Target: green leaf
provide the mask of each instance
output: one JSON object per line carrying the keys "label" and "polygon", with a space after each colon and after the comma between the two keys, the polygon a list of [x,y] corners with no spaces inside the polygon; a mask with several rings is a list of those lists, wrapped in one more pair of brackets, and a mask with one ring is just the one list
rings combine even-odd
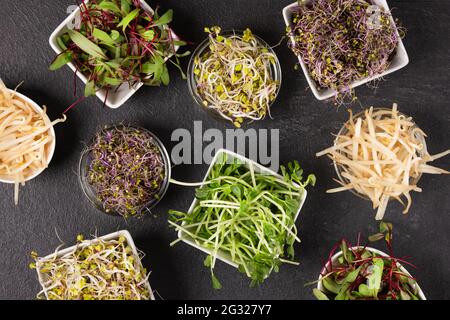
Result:
{"label": "green leaf", "polygon": [[63,50],[66,50],[67,48],[67,47],[62,38],[63,37],[57,37],[56,41],[57,41],[58,46]]}
{"label": "green leaf", "polygon": [[128,0],[121,0],[121,10],[123,14],[123,15],[127,15],[130,11],[131,7],[131,2]]}
{"label": "green leaf", "polygon": [[173,11],[174,10],[170,9],[163,15],[158,19],[153,22],[152,25],[153,26],[159,26],[168,24],[172,21],[173,17]]}
{"label": "green leaf", "polygon": [[123,83],[123,80],[109,77],[106,77],[102,80],[106,83],[113,86],[118,86]]}
{"label": "green leaf", "polygon": [[376,233],[376,234],[369,236],[368,239],[370,242],[375,242],[380,240],[386,237],[385,236],[383,233]]}
{"label": "green leaf", "polygon": [[116,30],[112,30],[111,33],[111,35],[110,36],[113,41],[117,41],[120,37],[120,33]]}
{"label": "green leaf", "polygon": [[341,288],[341,286],[339,285],[333,280],[329,277],[327,277],[322,279],[322,283],[325,288],[329,291],[335,294],[338,294]]}
{"label": "green leaf", "polygon": [[381,282],[384,265],[383,259],[378,258],[374,258],[373,263],[371,267],[372,270],[370,275],[367,278],[368,283],[367,285],[370,290],[371,290],[374,297],[377,297],[379,291],[381,286]]}
{"label": "green leaf", "polygon": [[355,281],[359,274],[361,267],[361,266],[351,272],[347,274],[346,278],[345,276],[345,281],[349,283],[353,283]]}
{"label": "green leaf", "polygon": [[69,51],[66,51],[57,56],[50,66],[49,69],[49,70],[54,71],[59,69],[63,66],[73,61],[73,53]]}
{"label": "green leaf", "polygon": [[211,274],[212,280],[212,284],[214,289],[218,290],[222,288],[222,286],[220,282],[217,278],[212,272]]}
{"label": "green leaf", "polygon": [[329,299],[323,292],[316,288],[314,288],[313,291],[313,293],[317,300],[329,300]]}
{"label": "green leaf", "polygon": [[153,40],[155,36],[155,32],[152,30],[147,30],[139,34],[143,37],[141,38],[143,38],[147,41],[151,41]]}
{"label": "green leaf", "polygon": [[98,3],[97,8],[108,11],[111,11],[115,13],[120,14],[121,12],[120,8],[116,5],[118,4],[108,1],[104,0],[106,1],[102,1],[99,5]]}
{"label": "green leaf", "polygon": [[209,255],[205,258],[204,262],[204,266],[208,268],[210,268],[212,264],[212,257],[213,256]]}
{"label": "green leaf", "polygon": [[94,28],[93,32],[93,36],[99,40],[100,41],[107,45],[113,46],[115,45],[115,41],[105,32],[97,28]]}
{"label": "green leaf", "polygon": [[161,80],[164,86],[165,84],[165,86],[169,85],[170,81],[170,78],[168,69],[166,65],[165,66],[164,64],[163,69],[161,76]]}
{"label": "green leaf", "polygon": [[72,30],[68,30],[68,33],[72,41],[82,50],[93,57],[104,60],[108,59],[107,58],[107,57],[102,50],[102,49],[95,44],[79,32]]}
{"label": "green leaf", "polygon": [[126,28],[127,28],[131,21],[132,21],[139,15],[140,11],[139,7],[125,16],[122,20],[117,26],[118,27],[122,27],[123,31],[124,33]]}
{"label": "green leaf", "polygon": [[93,80],[91,80],[87,82],[85,88],[85,93],[84,91],[85,97],[87,97],[92,96],[96,94],[96,91],[95,84]]}
{"label": "green leaf", "polygon": [[348,290],[351,284],[347,283],[343,285],[342,285],[336,297],[335,296],[335,300],[347,300],[349,299]]}
{"label": "green leaf", "polygon": [[358,291],[362,296],[367,297],[372,297],[373,295],[373,291],[371,289],[370,290],[366,284],[360,284],[358,290]]}

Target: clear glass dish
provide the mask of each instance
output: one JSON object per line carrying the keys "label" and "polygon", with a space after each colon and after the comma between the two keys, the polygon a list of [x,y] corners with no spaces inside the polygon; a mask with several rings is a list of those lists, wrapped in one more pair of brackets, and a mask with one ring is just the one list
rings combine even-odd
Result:
{"label": "clear glass dish", "polygon": [[[421,134],[421,130],[415,130],[415,137],[423,146],[419,153],[421,157],[425,156],[428,152],[427,151],[427,147],[425,139],[425,135]],[[339,181],[345,185],[349,183],[350,181],[342,176],[342,169],[344,165],[340,165],[333,159],[333,164]],[[334,146],[338,144],[338,137],[346,135],[348,131],[348,127],[350,123],[349,119],[343,126],[340,130],[334,142]],[[348,190],[355,195],[359,197],[370,201],[369,197],[354,190],[353,189]],[[421,173],[415,177],[411,177],[411,184],[417,185],[423,173]],[[357,121],[358,118],[365,118],[365,110],[358,113],[353,116],[353,121]],[[388,111],[392,111],[392,109],[384,108],[373,108],[373,112],[383,110]],[[414,125],[411,129],[420,128],[413,121]],[[407,116],[402,113],[398,111],[398,115],[403,116],[407,118]],[[390,197],[389,201],[393,199]]]}
{"label": "clear glass dish", "polygon": [[[143,215],[148,212],[158,204],[162,199],[167,191],[171,174],[171,167],[169,155],[165,147],[158,137],[150,131],[142,127],[119,124],[106,127],[101,131],[104,132],[119,128],[135,128],[147,133],[151,136],[159,150],[165,167],[165,175],[160,189],[156,196],[148,201],[148,202],[142,205],[140,211],[134,216],[138,217]],[[78,175],[80,184],[84,194],[93,205],[99,210],[109,215],[116,216],[123,216],[114,210],[106,210],[102,202],[96,197],[96,191],[89,182],[87,177],[88,169],[91,159],[91,152],[88,146],[82,153],[80,157]],[[90,146],[94,142],[95,136],[91,141]]]}
{"label": "clear glass dish", "polygon": [[[198,105],[211,116],[216,119],[228,122],[230,120],[225,119],[222,115],[211,108],[206,107],[203,103],[204,100],[197,90],[197,83],[194,72],[196,59],[201,57],[209,48],[209,37],[208,37],[200,43],[192,55],[188,67],[187,76],[188,88],[191,95]],[[271,64],[270,74],[274,80],[278,83],[277,89],[275,93],[275,99],[270,103],[269,107],[271,107],[277,99],[281,88],[282,80],[282,74],[280,62],[274,50],[262,39],[253,33],[256,40],[272,54],[275,56],[275,63]],[[226,37],[234,35],[243,35],[243,31],[239,30],[233,30],[231,31],[226,31],[219,33],[226,38]],[[244,124],[249,122],[247,119]]]}

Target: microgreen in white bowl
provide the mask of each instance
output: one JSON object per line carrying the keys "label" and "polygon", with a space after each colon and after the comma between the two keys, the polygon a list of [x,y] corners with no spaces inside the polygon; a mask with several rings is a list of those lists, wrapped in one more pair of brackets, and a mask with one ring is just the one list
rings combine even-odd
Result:
{"label": "microgreen in white bowl", "polygon": [[90,240],[85,240],[80,234],[77,238],[77,245],[61,250],[57,249],[54,253],[42,258],[38,257],[36,253],[31,253],[36,262],[29,266],[37,270],[39,281],[43,289],[38,295],[38,299],[57,300],[155,300],[148,280],[149,274],[140,262],[144,255],[138,251],[131,236],[128,231],[123,230]]}
{"label": "microgreen in white bowl", "polygon": [[277,272],[283,263],[298,264],[294,259],[294,243],[300,241],[295,222],[305,201],[307,193],[304,187],[315,182],[315,175],[310,175],[303,180],[303,172],[297,162],[290,163],[287,168],[281,166],[281,175],[235,153],[222,149],[217,152],[202,183],[197,184],[196,197],[187,213],[172,210],[170,223],[178,232],[178,239],[172,245],[182,241],[208,254],[204,263],[211,272],[213,288],[220,289],[222,285],[213,272],[217,259],[237,268],[251,279],[252,286],[262,283],[273,271]]}

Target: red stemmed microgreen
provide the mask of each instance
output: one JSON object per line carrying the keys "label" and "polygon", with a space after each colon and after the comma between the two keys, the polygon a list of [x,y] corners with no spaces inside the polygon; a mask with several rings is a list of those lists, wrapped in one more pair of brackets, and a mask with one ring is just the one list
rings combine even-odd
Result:
{"label": "red stemmed microgreen", "polygon": [[[50,67],[51,70],[56,70],[71,62],[76,66],[77,70],[87,77],[88,81],[85,88],[85,97],[95,95],[97,90],[115,90],[126,82],[131,86],[137,83],[142,83],[153,86],[168,85],[170,80],[167,61],[171,62],[179,67],[178,58],[190,53],[176,54],[176,48],[186,43],[173,38],[171,28],[167,25],[172,21],[173,11],[171,10],[160,16],[157,9],[154,13],[146,12],[142,7],[140,1],[133,0],[92,0],[87,3],[83,1],[80,5],[81,22],[79,27],[68,30],[56,40],[63,52],[56,57]],[[173,57],[176,61],[168,60]]]}
{"label": "red stemmed microgreen", "polygon": [[[415,266],[402,258],[398,258],[393,255],[392,242],[392,224],[384,222],[380,222],[380,232],[368,238],[370,242],[384,239],[389,250],[389,255],[385,256],[377,253],[367,248],[367,246],[360,246],[358,236],[358,242],[356,246],[352,246],[348,240],[344,239],[333,248],[329,255],[328,260],[321,274],[321,280],[319,280],[323,286],[324,290],[314,289],[313,292],[316,298],[320,300],[360,300],[358,299],[371,300],[375,299],[382,300],[416,300],[420,299],[416,280],[404,270],[400,264],[404,264],[415,268]],[[332,261],[335,254],[340,249],[340,255],[336,261]]]}

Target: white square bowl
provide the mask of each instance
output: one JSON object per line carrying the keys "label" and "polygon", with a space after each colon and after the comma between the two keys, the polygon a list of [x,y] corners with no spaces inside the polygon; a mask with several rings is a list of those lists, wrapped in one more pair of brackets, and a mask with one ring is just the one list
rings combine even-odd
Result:
{"label": "white square bowl", "polygon": [[[325,291],[325,289],[321,280],[322,280],[323,276],[322,275],[326,270],[329,266],[328,262],[325,267],[321,270],[321,273],[319,277],[319,281],[316,288],[323,292]],[[377,249],[369,247],[365,247],[365,249],[380,256],[385,257],[390,257],[387,254]],[[333,255],[331,259],[332,264],[334,264],[338,263],[338,259],[342,256],[343,253],[344,252],[340,251]],[[418,294],[419,298],[422,300],[427,300],[422,290],[416,282],[416,287]],[[412,277],[410,273],[399,263],[397,262],[398,265],[400,270],[404,273],[411,277]],[[361,249],[364,247],[360,246],[357,246],[349,248],[354,250],[357,249]]]}
{"label": "white square bowl", "polygon": [[[138,257],[138,252],[132,237],[130,233],[126,230],[121,230],[98,238],[98,239],[106,241],[119,239],[121,236],[125,237],[127,243],[132,249],[134,255]],[[74,251],[78,248],[83,248],[87,246],[96,241],[96,239],[91,240],[91,241],[84,243],[80,245],[75,245],[59,251],[56,254],[54,253],[47,256],[39,259],[41,263],[53,259],[58,258]],[[40,272],[38,266],[37,262],[36,269],[39,281],[44,291],[46,298],[49,299],[46,290],[45,292],[44,279],[44,275]],[[149,291],[151,300],[155,300],[149,281],[147,279],[146,285]]]}
{"label": "white square bowl", "polygon": [[[227,154],[228,158],[237,159],[243,164],[248,166],[249,162],[253,165],[254,171],[260,173],[264,173],[268,175],[275,176],[280,178],[284,178],[277,173],[253,161],[238,154],[225,149],[219,149],[213,159],[205,176],[203,182],[207,181],[208,178],[213,167],[221,158],[223,154]],[[196,243],[194,239],[181,230],[179,230],[178,234],[178,238],[184,242],[188,244],[209,255],[213,254],[211,250]],[[238,265],[232,261],[231,257],[227,253],[219,251],[216,258],[238,269]],[[306,199],[307,195],[307,191],[305,189],[300,200],[300,204],[297,212],[294,219],[294,224],[298,217]],[[198,199],[195,198],[191,205],[187,214],[191,214],[194,209],[198,203]],[[293,185],[297,186],[296,184]]]}
{"label": "white square bowl", "polygon": [[[379,78],[383,77],[404,67],[409,64],[409,58],[397,28],[394,20],[392,16],[390,16],[392,25],[395,27],[397,35],[399,39],[395,54],[387,70],[381,74],[377,75],[353,82],[350,86],[351,89],[367,83]],[[303,61],[302,57],[298,56],[298,58],[304,74],[311,89],[315,97],[319,100],[323,100],[328,99],[336,95],[337,91],[329,88],[321,88],[311,76],[308,68]],[[296,8],[297,8],[299,3],[295,2],[283,9],[282,13],[287,27],[291,27],[294,13]],[[373,3],[383,8],[386,12],[390,12],[390,10],[386,0],[372,0]],[[314,2],[316,0],[304,0],[304,5],[308,5]],[[294,42],[294,39],[291,35],[291,41]]]}
{"label": "white square bowl", "polygon": [[[106,98],[106,106],[115,109],[121,106],[138,90],[144,85],[140,81],[133,86],[129,86],[128,83],[123,83],[116,91],[116,88],[112,88],[107,95],[107,91],[103,89],[96,92],[96,96],[103,102]],[[68,25],[76,18],[80,16],[80,6],[75,11],[70,14],[56,29],[51,35],[49,41],[51,48],[59,55],[63,51],[59,46],[56,39],[68,30]],[[143,9],[153,15],[154,11],[144,0],[140,0]],[[86,84],[88,82],[88,78],[80,72],[77,72],[77,76]],[[76,67],[73,62],[66,65],[68,65],[73,72],[76,72]],[[170,31],[173,39],[179,40],[178,36],[171,30]],[[179,46],[175,46],[175,51],[178,51]],[[86,0],[83,3],[87,3],[90,1]],[[166,61],[170,58],[171,57],[167,57]]]}

